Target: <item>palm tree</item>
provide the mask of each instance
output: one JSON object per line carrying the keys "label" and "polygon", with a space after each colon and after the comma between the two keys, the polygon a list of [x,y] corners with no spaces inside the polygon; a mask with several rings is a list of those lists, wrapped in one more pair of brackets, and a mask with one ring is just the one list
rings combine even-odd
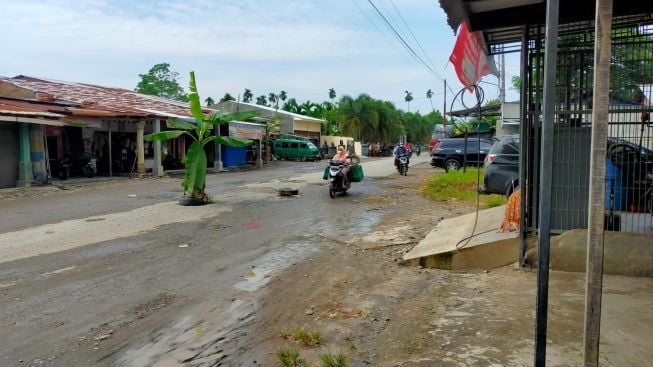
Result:
{"label": "palm tree", "polygon": [[266,97],[265,95],[261,95],[257,97],[256,102],[257,105],[268,106],[268,102]]}
{"label": "palm tree", "polygon": [[407,112],[410,112],[409,105],[409,104],[413,99],[412,93],[406,90],[405,91],[405,100],[407,104]]}
{"label": "palm tree", "polygon": [[268,96],[268,100],[270,104],[275,105],[276,105],[278,109],[278,96],[272,92],[270,92]]}
{"label": "palm tree", "polygon": [[231,95],[227,92],[226,92],[222,98],[221,98],[219,102],[231,101],[235,101],[236,99]]}
{"label": "palm tree", "polygon": [[279,94],[279,99],[283,102],[285,102],[287,98],[287,92],[285,90],[281,90]]}
{"label": "palm tree", "polygon": [[253,95],[252,91],[249,89],[245,89],[243,96],[243,102],[248,103],[249,103],[252,101]]}
{"label": "palm tree", "polygon": [[433,112],[434,110],[434,109],[432,101],[433,93],[431,89],[428,89],[426,93],[426,97],[429,99]]}
{"label": "palm tree", "polygon": [[334,88],[330,88],[328,93],[329,97],[332,101],[336,98],[336,92]]}
{"label": "palm tree", "polygon": [[207,97],[205,100],[205,105],[209,107],[214,105],[215,103],[214,99],[210,97]]}
{"label": "palm tree", "polygon": [[299,109],[299,106],[295,98],[289,98],[287,102],[284,103],[282,109],[285,111],[294,113],[298,113]]}

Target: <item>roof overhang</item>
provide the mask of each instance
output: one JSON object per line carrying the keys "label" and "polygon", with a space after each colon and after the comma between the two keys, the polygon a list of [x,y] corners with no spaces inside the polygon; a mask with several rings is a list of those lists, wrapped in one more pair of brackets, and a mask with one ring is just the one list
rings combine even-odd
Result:
{"label": "roof overhang", "polygon": [[[481,31],[491,54],[493,46],[520,42],[525,26],[544,26],[546,18],[546,0],[440,0],[440,5],[447,15],[447,22],[455,33],[463,22],[467,22],[470,31]],[[589,28],[593,29],[596,0],[575,0],[573,1],[560,1],[559,8],[559,34]],[[653,1],[631,0],[621,0],[614,3],[613,17],[622,22],[629,24],[639,24],[653,21]]]}

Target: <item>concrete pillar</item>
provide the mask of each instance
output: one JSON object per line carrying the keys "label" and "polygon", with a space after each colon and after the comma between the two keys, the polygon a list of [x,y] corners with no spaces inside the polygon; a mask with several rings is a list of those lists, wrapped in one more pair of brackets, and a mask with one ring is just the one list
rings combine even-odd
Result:
{"label": "concrete pillar", "polygon": [[19,123],[19,152],[18,175],[18,180],[16,184],[17,187],[30,187],[33,179],[32,164],[30,157],[30,131],[28,123]]}
{"label": "concrete pillar", "polygon": [[262,152],[262,139],[259,139],[257,146],[258,144],[257,151],[258,149],[257,155],[256,166],[257,168],[261,168],[263,167]]}
{"label": "concrete pillar", "polygon": [[[157,177],[163,176],[164,172],[162,165],[161,140],[153,142],[154,150],[154,160],[153,175]],[[162,121],[159,119],[154,120],[154,133],[157,133],[161,131],[161,125]]]}
{"label": "concrete pillar", "polygon": [[144,176],[145,174],[144,149],[144,125],[145,125],[144,121],[139,121],[137,124],[137,172],[139,176]]}

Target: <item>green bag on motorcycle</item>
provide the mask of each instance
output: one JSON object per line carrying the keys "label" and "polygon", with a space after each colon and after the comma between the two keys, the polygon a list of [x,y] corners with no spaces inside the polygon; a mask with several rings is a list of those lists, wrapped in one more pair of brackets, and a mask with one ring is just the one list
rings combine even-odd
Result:
{"label": "green bag on motorcycle", "polygon": [[363,180],[364,176],[362,165],[359,164],[350,166],[348,171],[347,174],[349,181],[354,182],[359,182]]}

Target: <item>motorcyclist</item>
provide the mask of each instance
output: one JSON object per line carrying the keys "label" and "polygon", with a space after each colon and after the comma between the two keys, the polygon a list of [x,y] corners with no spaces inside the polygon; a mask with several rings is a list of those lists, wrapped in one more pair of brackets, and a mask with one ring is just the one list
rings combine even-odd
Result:
{"label": "motorcyclist", "polygon": [[343,166],[342,171],[342,173],[344,176],[345,181],[343,182],[346,184],[348,183],[348,179],[347,174],[349,167],[349,154],[348,152],[343,145],[339,145],[337,149],[337,153],[333,156],[332,160],[336,160],[342,162]]}
{"label": "motorcyclist", "polygon": [[395,166],[398,167],[399,165],[399,157],[403,155],[407,155],[407,152],[405,148],[399,143],[397,143],[393,151],[393,154],[395,158]]}

